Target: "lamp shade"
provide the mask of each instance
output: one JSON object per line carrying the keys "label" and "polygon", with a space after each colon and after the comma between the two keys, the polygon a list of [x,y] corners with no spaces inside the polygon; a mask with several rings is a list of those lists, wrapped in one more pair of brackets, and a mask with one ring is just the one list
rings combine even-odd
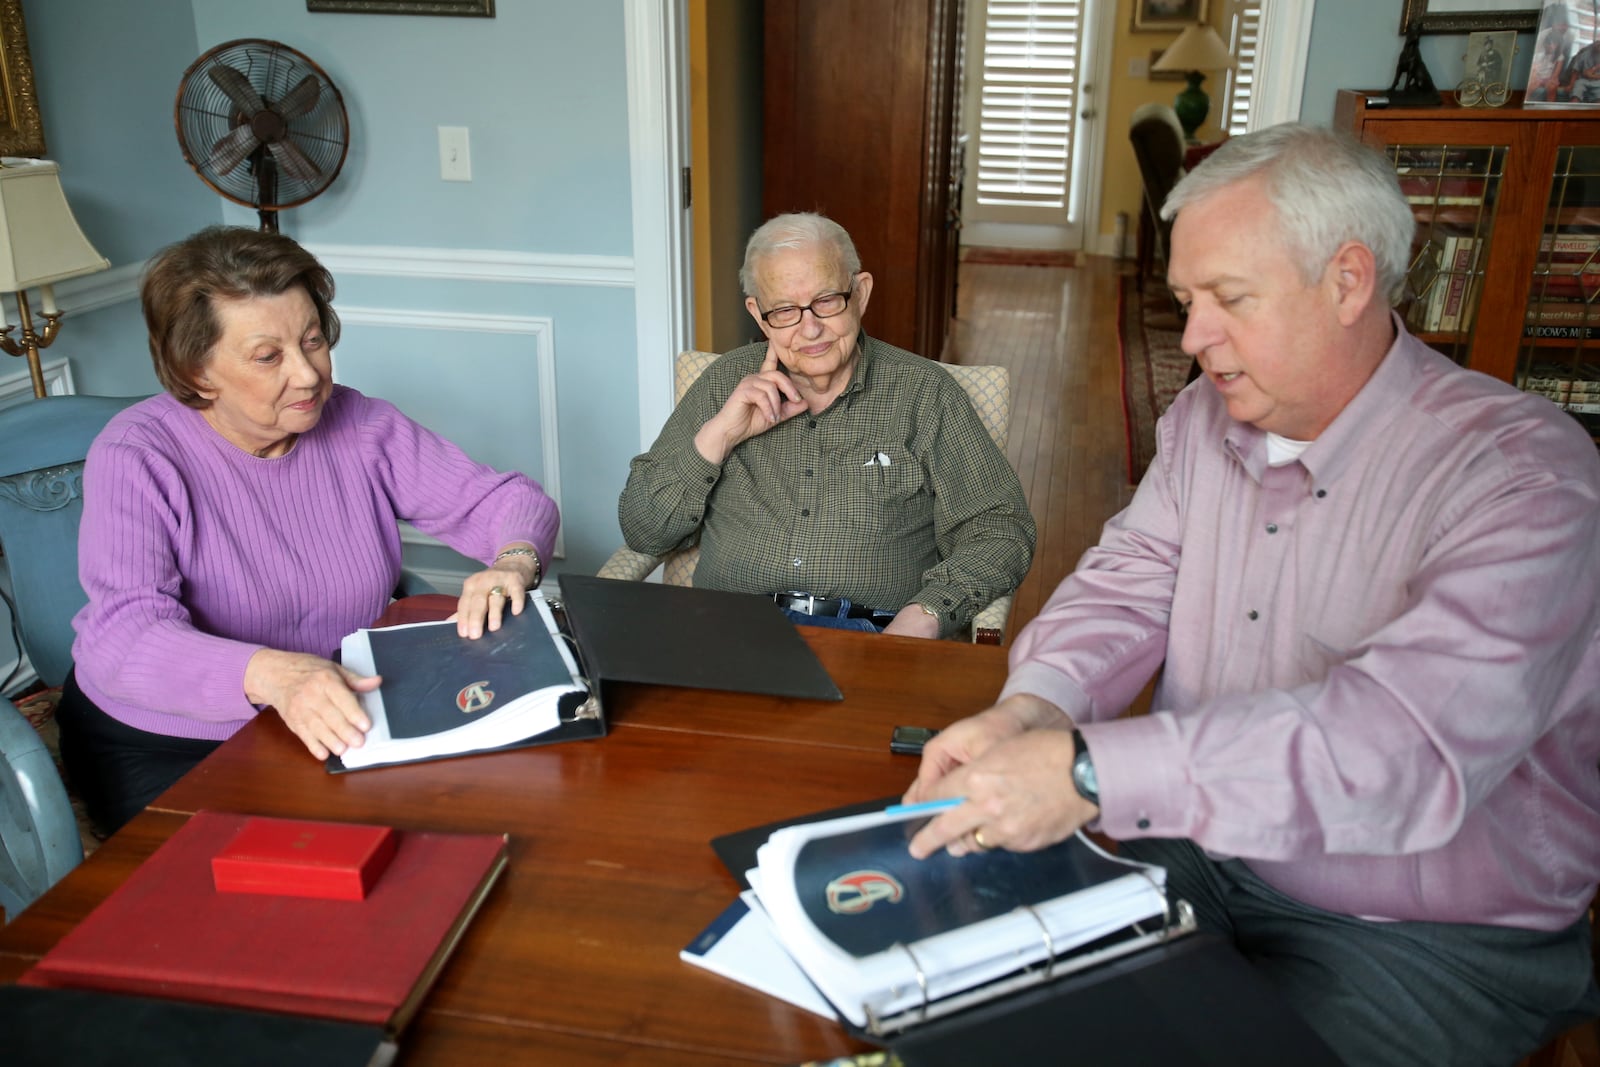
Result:
{"label": "lamp shade", "polygon": [[107,269],[111,264],[93,248],[73,216],[61,186],[56,162],[43,160],[8,160],[0,173],[0,291],[13,292]]}
{"label": "lamp shade", "polygon": [[1197,23],[1186,28],[1174,42],[1150,68],[1156,71],[1206,71],[1234,68],[1236,61],[1221,38],[1209,24]]}

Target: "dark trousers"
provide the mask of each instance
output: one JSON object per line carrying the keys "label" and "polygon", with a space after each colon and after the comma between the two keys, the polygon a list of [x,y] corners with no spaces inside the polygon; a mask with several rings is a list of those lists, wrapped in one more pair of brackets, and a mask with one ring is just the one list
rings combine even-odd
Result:
{"label": "dark trousers", "polygon": [[71,671],[62,686],[62,697],[56,712],[62,761],[72,785],[84,802],[90,817],[102,833],[112,834],[220,745],[220,741],[198,740],[157,734],[131,727],[105,713],[82,693]]}
{"label": "dark trousers", "polygon": [[1121,855],[1162,865],[1168,870],[1169,892],[1193,904],[1200,928],[1224,935],[1285,994],[1297,1011],[1345,1061],[1355,1066],[1444,1064],[1507,1067],[1562,1031],[1600,1012],[1587,917],[1563,931],[1544,932],[1483,925],[1416,922],[1374,922],[1314,908],[1274,890],[1239,860],[1213,861],[1189,840],[1146,839],[1118,843]]}

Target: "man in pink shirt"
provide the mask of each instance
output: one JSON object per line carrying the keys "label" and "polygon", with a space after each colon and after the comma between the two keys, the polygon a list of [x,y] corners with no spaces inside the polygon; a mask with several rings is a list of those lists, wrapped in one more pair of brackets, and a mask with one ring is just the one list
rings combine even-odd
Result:
{"label": "man in pink shirt", "polygon": [[[1585,912],[1600,880],[1600,460],[1588,432],[1549,402],[1455,365],[1411,336],[1391,309],[1402,289],[1415,223],[1388,162],[1327,130],[1288,124],[1230,140],[1175,188],[1162,212],[1175,220],[1168,282],[1188,313],[1183,345],[1204,370],[1158,424],[1158,456],[1131,501],[1013,644],[1010,677],[996,705],[953,726],[929,744],[908,800],[966,797],[919,832],[911,851],[1041,848],[1092,822],[1131,855],[1167,866],[1174,891],[1194,904],[1202,926],[1229,937],[1343,1057],[1353,1063],[1508,1064],[1598,1008]],[[1118,718],[1158,670],[1152,714]]]}

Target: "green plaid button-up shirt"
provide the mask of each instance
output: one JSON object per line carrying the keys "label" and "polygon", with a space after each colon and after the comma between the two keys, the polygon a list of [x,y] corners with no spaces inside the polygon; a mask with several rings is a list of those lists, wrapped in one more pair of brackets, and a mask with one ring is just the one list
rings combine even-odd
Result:
{"label": "green plaid button-up shirt", "polygon": [[700,541],[695,585],[757,594],[793,590],[824,596],[845,596],[858,605],[893,611],[917,601],[938,613],[943,635],[961,629],[982,606],[1019,586],[1031,563],[1036,531],[1017,476],[986,430],[961,386],[939,365],[861,334],[861,358],[845,391],[821,415],[803,413],[738,445],[720,467],[705,460],[694,447],[693,436],[722,406],[740,379],[759,370],[768,348],[765,341],[728,352],[707,369],[680,401],[650,451],[635,458],[618,506],[625,541],[634,550],[656,555]]}

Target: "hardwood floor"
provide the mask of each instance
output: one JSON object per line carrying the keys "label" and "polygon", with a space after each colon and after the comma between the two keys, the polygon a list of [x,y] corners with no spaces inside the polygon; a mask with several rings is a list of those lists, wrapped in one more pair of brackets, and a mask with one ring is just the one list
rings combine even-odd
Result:
{"label": "hardwood floor", "polygon": [[1114,259],[1080,255],[1074,268],[961,263],[959,276],[957,319],[946,358],[951,363],[1004,365],[1010,370],[1013,409],[1007,454],[1017,471],[1039,530],[1033,567],[1017,593],[1007,631],[1008,638],[1035,616],[1054,588],[1098,538],[1101,525],[1131,498],[1132,486],[1128,485],[1117,334],[1117,280],[1122,269]]}

